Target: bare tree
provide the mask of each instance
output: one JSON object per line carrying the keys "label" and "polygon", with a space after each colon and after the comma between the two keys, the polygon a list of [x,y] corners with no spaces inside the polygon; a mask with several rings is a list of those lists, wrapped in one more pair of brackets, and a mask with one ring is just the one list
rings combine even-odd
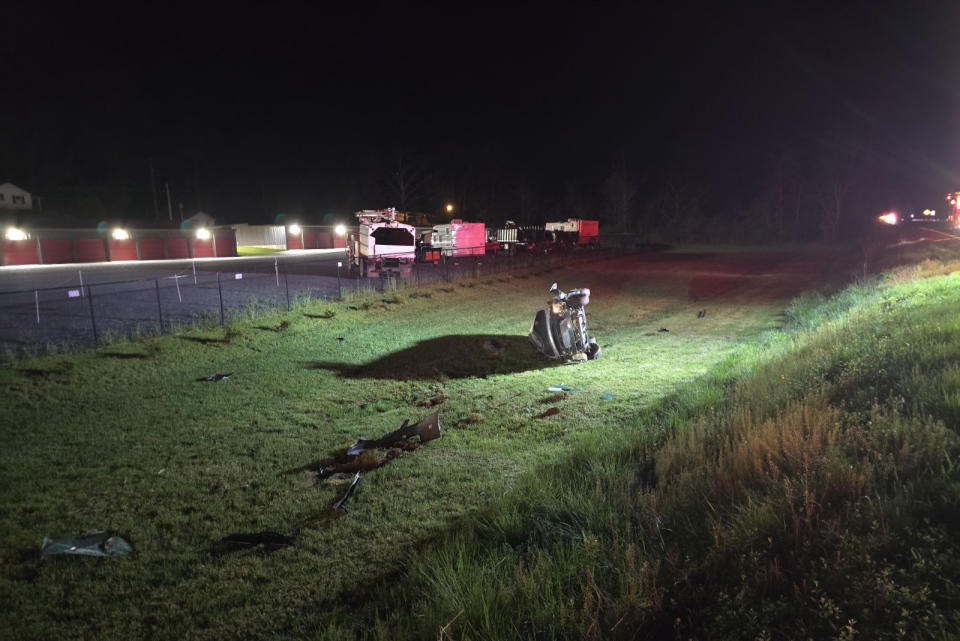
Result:
{"label": "bare tree", "polygon": [[398,150],[394,154],[394,161],[389,174],[389,184],[391,195],[400,211],[408,211],[410,207],[421,205],[433,177],[421,164],[414,161],[408,156]]}
{"label": "bare tree", "polygon": [[846,195],[849,189],[849,185],[842,175],[837,174],[823,179],[816,193],[816,198],[820,213],[820,231],[824,240],[831,242],[838,240],[842,218],[845,212],[844,203]]}
{"label": "bare tree", "polygon": [[617,224],[623,233],[630,233],[635,213],[635,205],[638,189],[637,180],[626,171],[625,163],[621,163],[604,181],[602,187],[602,193]]}

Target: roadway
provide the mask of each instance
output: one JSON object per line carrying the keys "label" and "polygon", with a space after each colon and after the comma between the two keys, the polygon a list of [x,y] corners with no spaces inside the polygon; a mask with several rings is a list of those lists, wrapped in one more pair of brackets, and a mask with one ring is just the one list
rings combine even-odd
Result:
{"label": "roadway", "polygon": [[332,277],[337,277],[337,262],[344,262],[341,273],[345,278],[348,274],[344,249],[325,249],[321,250],[304,250],[265,255],[223,258],[201,258],[189,260],[156,260],[13,266],[0,267],[0,293],[39,290],[54,288],[71,288],[89,285],[122,281],[144,281],[185,275],[222,273],[245,273],[267,274],[285,270],[291,274],[307,274]]}

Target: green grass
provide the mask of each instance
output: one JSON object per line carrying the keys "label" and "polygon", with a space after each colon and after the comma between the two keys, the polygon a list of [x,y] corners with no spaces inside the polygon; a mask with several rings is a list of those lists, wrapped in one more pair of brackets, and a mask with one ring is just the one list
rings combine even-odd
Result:
{"label": "green grass", "polygon": [[[952,302],[952,278],[869,287],[843,304],[808,297],[788,308],[788,298],[832,271],[824,256],[796,253],[763,278],[718,279],[735,254],[649,273],[630,256],[566,272],[494,277],[304,308],[212,330],[24,361],[0,372],[3,404],[0,492],[3,528],[0,550],[0,624],[12,638],[433,638],[445,624],[453,638],[672,636],[675,626],[687,636],[723,638],[739,624],[759,635],[808,615],[804,603],[829,614],[810,619],[810,630],[843,633],[846,602],[824,586],[801,593],[803,604],[790,601],[791,587],[754,579],[782,571],[837,580],[817,564],[837,543],[820,537],[839,517],[875,520],[890,546],[896,513],[922,494],[921,513],[935,492],[949,506],[951,484],[936,484],[953,441],[930,408],[952,408],[956,375],[945,370],[938,387],[921,390],[928,369],[915,370],[910,383],[922,391],[923,416],[878,396],[892,384],[862,385],[876,343],[890,347],[888,373],[919,353],[897,347],[919,325],[900,313],[926,314],[941,296]],[[343,481],[311,485],[308,468],[360,436],[375,436],[431,412],[430,401],[442,399],[444,437],[365,476],[346,517],[329,509],[345,488]],[[559,366],[532,353],[523,338],[553,279],[563,286],[591,286],[590,327],[605,347],[604,359],[579,366]],[[100,528],[118,532],[133,542],[136,554],[125,559],[38,558],[40,540]],[[924,577],[905,596],[896,558],[881,557],[876,568],[843,567],[889,586],[892,604],[943,626],[930,604],[946,605]],[[230,532],[265,530],[299,535],[298,546],[276,552],[214,553],[215,542]],[[942,519],[927,527],[911,513],[921,558],[933,568],[949,565],[937,547],[949,548]],[[892,443],[907,443],[885,465],[884,485],[867,475],[858,447],[881,459]],[[896,475],[919,472],[933,452],[931,472],[904,497]],[[884,421],[883,440],[865,445],[861,420]],[[754,466],[764,444],[785,455]],[[557,398],[545,388],[558,382],[579,388]],[[825,490],[836,496],[827,513],[814,508]],[[904,334],[880,344],[865,329]],[[194,380],[215,372],[233,372],[218,384]],[[856,557],[859,529],[843,548]],[[719,292],[692,300],[707,285]],[[560,414],[537,418],[551,406]]]}
{"label": "green grass", "polygon": [[[405,583],[379,594],[377,611],[342,612],[344,626],[331,635],[422,639],[443,630],[454,639],[531,638],[872,638],[954,639],[960,624],[960,547],[957,543],[960,485],[958,426],[960,422],[960,275],[955,264],[929,263],[849,288],[814,305],[809,295],[794,302],[789,313],[794,331],[765,335],[634,419],[635,430],[598,433],[560,463],[521,480],[503,502],[474,516],[415,561]],[[365,621],[379,614],[382,624],[370,634]]]}
{"label": "green grass", "polygon": [[[54,355],[16,364],[0,373],[4,399],[2,473],[3,544],[0,548],[4,626],[17,638],[61,638],[75,633],[102,638],[260,638],[299,637],[341,622],[337,608],[403,571],[412,555],[474,511],[499,501],[522,475],[565,457],[574,443],[593,432],[622,429],[624,419],[702,373],[746,338],[775,325],[784,301],[762,300],[747,306],[733,298],[711,302],[709,323],[696,319],[697,303],[687,300],[685,275],[647,277],[620,260],[571,273],[500,276],[318,306],[199,333],[159,337],[71,355]],[[366,476],[348,516],[335,519],[329,508],[344,490],[342,482],[311,486],[303,469],[362,436],[376,436],[429,413],[426,403],[441,396],[445,437]],[[535,355],[523,339],[553,277],[566,286],[585,285],[595,288],[589,321],[608,353],[603,360],[580,366],[561,366]],[[37,558],[40,540],[100,528],[118,532],[132,541],[137,553],[130,559]],[[273,530],[300,536],[299,546],[272,554],[213,555],[210,548],[229,532]],[[579,388],[554,400],[546,387],[561,382]],[[195,379],[215,372],[234,373],[221,383],[197,383]],[[536,418],[553,405],[560,415]]]}
{"label": "green grass", "polygon": [[237,246],[237,256],[249,256],[282,253],[286,250],[283,249],[279,249],[267,247],[249,246]]}

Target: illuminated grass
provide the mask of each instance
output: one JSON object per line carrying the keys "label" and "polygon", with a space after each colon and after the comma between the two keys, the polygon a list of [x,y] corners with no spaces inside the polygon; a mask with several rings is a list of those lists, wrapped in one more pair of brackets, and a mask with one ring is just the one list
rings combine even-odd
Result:
{"label": "illuminated grass", "polygon": [[[746,347],[677,394],[636,416],[636,431],[598,433],[564,461],[518,483],[505,501],[477,515],[416,561],[407,583],[379,597],[380,627],[367,637],[424,639],[449,623],[453,638],[793,638],[801,631],[804,638],[952,638],[958,628],[960,471],[955,464],[960,453],[960,321],[954,311],[960,303],[960,265],[929,264],[927,271],[901,270],[873,286],[856,286],[819,305],[794,306],[794,322],[807,331],[770,335]],[[362,635],[372,611],[343,611],[344,629]],[[408,594],[423,595],[410,605]]]}
{"label": "illuminated grass", "polygon": [[[536,575],[517,574],[522,590],[556,597],[544,613],[559,634],[582,633],[583,576],[552,571],[549,557],[582,563],[581,549],[600,547],[612,512],[592,495],[555,491],[560,487],[644,489],[626,470],[636,464],[636,447],[654,447],[663,431],[684,424],[686,408],[719,407],[726,401],[722,383],[742,370],[737,361],[718,365],[744,342],[780,325],[787,297],[799,292],[796,275],[831,269],[819,256],[803,256],[778,266],[784,276],[757,282],[741,273],[733,287],[714,294],[743,257],[678,260],[654,275],[646,270],[651,259],[624,258],[563,272],[450,283],[428,288],[367,295],[182,336],[163,336],[88,352],[26,360],[0,372],[5,411],[0,422],[0,503],[4,524],[0,552],[0,624],[14,638],[294,638],[351,635],[383,619],[383,634],[431,635],[456,613],[460,581],[472,572],[483,580],[469,588],[485,599],[487,615],[533,635],[506,606],[528,602],[487,592],[485,544],[464,553],[482,560],[478,570],[455,562],[465,575],[437,573],[459,544],[441,545],[439,567],[428,556],[417,561],[417,576],[435,577],[414,586],[432,601],[434,588],[446,592],[435,610],[403,600],[419,618],[405,622],[381,608],[397,608],[378,588],[402,577],[410,561],[452,529],[484,543],[491,534],[462,520],[475,514],[511,546],[543,545]],[[444,437],[365,477],[346,517],[332,518],[329,508],[345,487],[329,482],[312,487],[301,470],[361,436],[376,436],[430,412],[429,401],[442,397]],[[590,324],[605,350],[604,359],[579,366],[561,366],[534,355],[523,338],[553,279],[563,287],[591,286]],[[66,557],[38,560],[41,539],[106,528],[130,539],[137,552],[132,558],[112,560]],[[212,554],[213,543],[231,532],[271,530],[300,536],[299,546],[274,553]],[[464,613],[462,630],[478,630],[484,609]],[[691,270],[711,274],[693,300]],[[546,388],[559,382],[579,388],[556,399]],[[220,383],[198,383],[195,379],[217,372],[233,374]],[[554,417],[536,417],[553,405],[561,411]],[[678,407],[665,400],[682,388]],[[489,634],[513,630],[492,625]],[[571,589],[578,606],[568,608]],[[638,587],[637,600],[651,598]]]}
{"label": "illuminated grass", "polygon": [[247,256],[282,253],[286,250],[280,249],[266,247],[246,246],[237,246],[237,256]]}

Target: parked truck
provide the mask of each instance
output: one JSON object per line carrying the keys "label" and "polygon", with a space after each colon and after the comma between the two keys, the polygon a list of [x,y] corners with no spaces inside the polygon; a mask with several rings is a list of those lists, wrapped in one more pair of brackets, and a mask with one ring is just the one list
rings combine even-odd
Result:
{"label": "parked truck", "polygon": [[496,240],[500,251],[512,255],[525,252],[530,253],[549,253],[552,242],[547,235],[543,225],[517,225],[512,221],[506,221],[504,227],[496,229]]}
{"label": "parked truck", "polygon": [[347,244],[348,259],[351,271],[364,277],[396,277],[405,278],[410,276],[416,259],[416,229],[411,225],[397,221],[395,207],[377,210],[363,210],[355,214],[359,225],[358,232],[350,235]]}
{"label": "parked truck", "polygon": [[484,223],[466,222],[459,219],[454,219],[448,224],[442,224],[433,226],[432,230],[422,233],[420,239],[420,256],[423,261],[436,263],[443,257],[454,257],[483,256],[486,250],[486,232]]}
{"label": "parked truck", "polygon": [[550,222],[546,223],[546,230],[549,232],[556,232],[556,239],[566,245],[572,244],[576,246],[591,246],[598,245],[600,241],[598,230],[598,221],[594,220],[587,220],[575,218],[570,218],[565,221],[559,222]]}

